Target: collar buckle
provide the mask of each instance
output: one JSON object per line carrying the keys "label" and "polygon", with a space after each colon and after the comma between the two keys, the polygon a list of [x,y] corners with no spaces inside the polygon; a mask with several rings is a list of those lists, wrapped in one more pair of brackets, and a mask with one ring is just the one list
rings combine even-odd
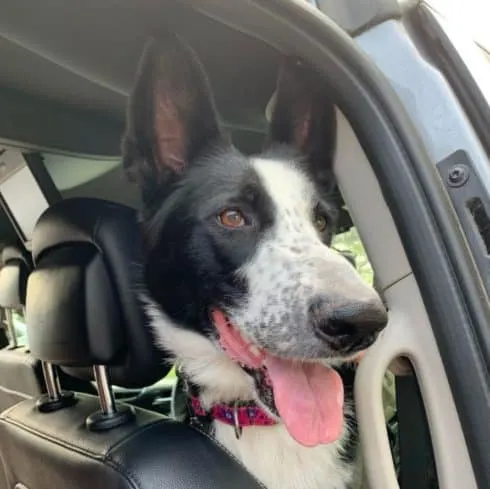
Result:
{"label": "collar buckle", "polygon": [[238,401],[235,401],[233,405],[233,412],[234,430],[236,438],[238,441],[240,439],[243,431],[243,427],[240,424],[238,414]]}

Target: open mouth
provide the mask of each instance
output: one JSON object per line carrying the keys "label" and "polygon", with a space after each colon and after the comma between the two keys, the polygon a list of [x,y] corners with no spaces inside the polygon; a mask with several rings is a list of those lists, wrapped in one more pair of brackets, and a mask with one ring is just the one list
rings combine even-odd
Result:
{"label": "open mouth", "polygon": [[339,439],[342,433],[343,421],[344,390],[342,379],[337,371],[319,362],[310,362],[280,358],[246,340],[221,310],[212,310],[212,319],[219,335],[220,345],[228,356],[236,362],[252,377],[260,403],[273,415],[280,418],[291,436],[298,442],[305,446],[313,446],[330,443]]}

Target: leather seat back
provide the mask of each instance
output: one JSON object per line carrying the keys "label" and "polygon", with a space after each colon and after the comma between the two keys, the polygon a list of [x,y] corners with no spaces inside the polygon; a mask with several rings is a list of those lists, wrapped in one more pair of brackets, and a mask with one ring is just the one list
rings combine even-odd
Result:
{"label": "leather seat back", "polygon": [[[152,336],[136,295],[141,250],[138,243],[139,229],[134,211],[121,206],[88,198],[62,202],[51,208],[41,217],[33,235],[33,251],[36,267],[29,280],[27,295],[27,320],[32,352],[49,365],[55,365],[83,378],[95,378],[104,387],[102,372],[108,372],[114,382],[124,387],[148,384],[165,375],[168,370],[159,352],[154,348]],[[100,392],[101,404],[97,397],[77,394],[76,401],[62,402],[48,410],[50,399],[43,398],[41,403],[30,400],[22,402],[0,415],[0,451],[8,488],[47,489],[117,488],[148,489],[153,488],[218,489],[222,488],[253,489],[261,487],[240,465],[205,435],[159,414],[118,404],[116,411],[107,407],[111,405],[106,386]],[[121,413],[130,413],[126,416],[117,417]]]}
{"label": "leather seat back", "polygon": [[24,346],[16,347],[12,336],[16,334],[12,316],[12,311],[22,311],[25,305],[27,281],[32,269],[32,264],[28,257],[20,249],[8,246],[3,249],[2,256],[3,267],[0,271],[0,307],[5,310],[6,321],[11,322],[9,335],[10,345],[0,350],[0,412],[22,400],[39,396],[44,392],[44,384],[40,362],[31,356]]}

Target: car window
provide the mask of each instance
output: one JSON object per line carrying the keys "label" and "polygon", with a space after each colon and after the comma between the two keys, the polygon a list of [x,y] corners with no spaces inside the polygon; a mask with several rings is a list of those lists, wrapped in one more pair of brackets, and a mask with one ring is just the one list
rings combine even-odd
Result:
{"label": "car window", "polygon": [[490,105],[490,85],[488,81],[490,77],[490,30],[487,25],[490,17],[490,3],[486,0],[427,0],[427,4],[431,7],[438,21],[478,85],[488,104]]}
{"label": "car window", "polygon": [[133,207],[139,207],[139,195],[136,187],[128,182],[124,174],[120,158],[94,158],[86,156],[78,156],[58,154],[43,152],[42,157],[46,170],[62,198],[87,197],[104,199]]}
{"label": "car window", "polygon": [[357,269],[361,275],[368,283],[372,285],[374,280],[373,269],[369,261],[365,250],[356,228],[352,227],[351,229],[335,236],[333,244],[338,251],[348,251],[355,257]]}
{"label": "car window", "polygon": [[488,20],[490,16],[490,3],[486,0],[426,0],[426,3],[438,11],[441,16],[451,20],[457,21],[460,29],[466,30],[473,40],[477,43],[484,49],[490,52],[490,31],[488,27]]}
{"label": "car window", "polygon": [[12,311],[12,320],[17,341],[18,346],[28,346],[27,329],[25,319],[23,314],[19,311]]}

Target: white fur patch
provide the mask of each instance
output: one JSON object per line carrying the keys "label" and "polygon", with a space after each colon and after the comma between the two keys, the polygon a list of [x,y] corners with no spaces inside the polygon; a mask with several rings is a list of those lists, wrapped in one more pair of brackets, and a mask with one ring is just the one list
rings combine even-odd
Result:
{"label": "white fur patch", "polygon": [[247,467],[247,469],[269,489],[342,489],[347,488],[353,477],[353,466],[340,463],[339,456],[340,442],[309,448],[299,445],[289,434],[282,424],[269,427],[248,427],[243,430],[241,438],[237,441],[233,427],[215,421],[215,435],[218,440]]}
{"label": "white fur patch", "polygon": [[[309,359],[325,358],[325,344],[313,331],[309,310],[313,299],[317,297],[327,298],[331,310],[365,302],[380,301],[375,291],[365,283],[357,272],[345,258],[324,244],[314,224],[316,201],[314,185],[303,171],[292,163],[265,159],[256,159],[251,162],[274,206],[274,225],[264,233],[253,257],[241,267],[239,272],[246,280],[248,287],[246,303],[227,313],[243,334],[257,345],[279,356]],[[330,351],[327,356],[334,357],[336,352]]]}

